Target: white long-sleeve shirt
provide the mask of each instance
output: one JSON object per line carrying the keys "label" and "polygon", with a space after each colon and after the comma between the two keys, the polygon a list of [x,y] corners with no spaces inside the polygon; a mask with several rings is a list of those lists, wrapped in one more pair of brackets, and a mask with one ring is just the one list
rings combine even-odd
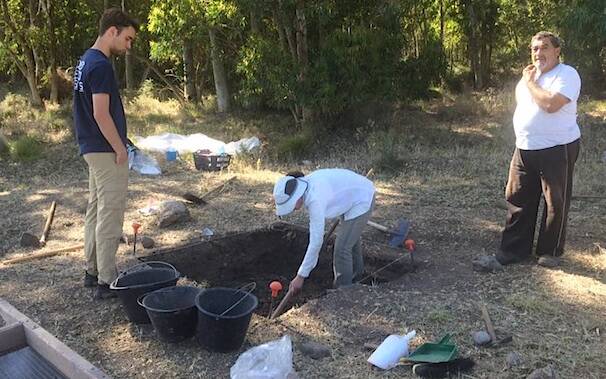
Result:
{"label": "white long-sleeve shirt", "polygon": [[308,188],[303,196],[304,204],[309,214],[309,228],[310,232],[309,243],[305,255],[297,274],[306,279],[317,264],[320,250],[322,246],[326,219],[330,219],[343,216],[345,220],[351,220],[369,211],[374,197],[375,189],[373,183],[365,177],[345,169],[321,169],[299,179],[308,182]]}

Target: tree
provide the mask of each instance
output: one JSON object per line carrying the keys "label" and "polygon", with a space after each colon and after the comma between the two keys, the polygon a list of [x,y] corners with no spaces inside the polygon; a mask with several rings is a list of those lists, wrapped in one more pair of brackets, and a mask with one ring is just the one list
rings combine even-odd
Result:
{"label": "tree", "polygon": [[[35,107],[44,107],[38,86],[37,66],[33,36],[35,29],[29,21],[26,24],[26,19],[31,20],[32,14],[32,9],[28,7],[29,15],[24,14],[24,7],[20,4],[10,3],[6,0],[0,0],[0,6],[2,13],[2,24],[0,30],[1,36],[4,41],[3,45],[8,52],[14,59],[14,63],[27,81],[30,91],[30,98],[31,104]],[[26,30],[22,25],[30,25]],[[8,29],[13,39],[7,32]]]}
{"label": "tree", "polygon": [[45,14],[49,41],[49,71],[50,93],[50,102],[55,104],[59,102],[59,79],[57,71],[57,56],[56,39],[54,13],[54,0],[40,0],[40,3]]}

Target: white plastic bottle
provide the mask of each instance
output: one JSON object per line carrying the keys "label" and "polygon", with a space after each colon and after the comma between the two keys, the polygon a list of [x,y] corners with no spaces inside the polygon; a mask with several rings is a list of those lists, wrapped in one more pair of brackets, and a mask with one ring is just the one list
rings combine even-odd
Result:
{"label": "white plastic bottle", "polygon": [[368,362],[382,369],[387,370],[395,367],[400,359],[409,355],[409,346],[410,340],[416,336],[416,331],[414,330],[405,335],[391,335],[387,337],[371,355],[368,359]]}

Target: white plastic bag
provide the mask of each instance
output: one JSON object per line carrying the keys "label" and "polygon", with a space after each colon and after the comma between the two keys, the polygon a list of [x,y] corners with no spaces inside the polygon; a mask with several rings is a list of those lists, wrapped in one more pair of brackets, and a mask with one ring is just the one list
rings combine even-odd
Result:
{"label": "white plastic bag", "polygon": [[161,170],[155,158],[144,153],[136,148],[129,151],[128,155],[129,161],[129,168],[141,174],[148,175],[161,175]]}
{"label": "white plastic bag", "polygon": [[292,342],[289,336],[286,335],[280,339],[272,341],[252,348],[241,354],[234,365],[230,368],[230,375],[231,379],[285,379],[293,372],[292,359]]}

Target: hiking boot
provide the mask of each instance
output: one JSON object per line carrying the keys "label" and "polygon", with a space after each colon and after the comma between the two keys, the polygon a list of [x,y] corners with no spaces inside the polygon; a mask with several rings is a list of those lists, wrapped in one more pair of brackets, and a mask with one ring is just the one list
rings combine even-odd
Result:
{"label": "hiking boot", "polygon": [[84,287],[95,287],[97,284],[97,276],[89,274],[89,273],[85,271],[84,283]]}
{"label": "hiking boot", "polygon": [[473,269],[480,272],[495,272],[503,270],[503,265],[495,258],[497,257],[490,255],[492,256],[483,256],[476,259],[472,261]]}
{"label": "hiking boot", "polygon": [[543,255],[545,256],[539,256],[537,263],[538,265],[549,268],[554,268],[560,266],[561,262],[561,258],[556,256]]}
{"label": "hiking boot", "polygon": [[113,290],[110,289],[108,284],[98,284],[94,295],[94,299],[97,300],[102,300],[117,297],[117,293]]}

